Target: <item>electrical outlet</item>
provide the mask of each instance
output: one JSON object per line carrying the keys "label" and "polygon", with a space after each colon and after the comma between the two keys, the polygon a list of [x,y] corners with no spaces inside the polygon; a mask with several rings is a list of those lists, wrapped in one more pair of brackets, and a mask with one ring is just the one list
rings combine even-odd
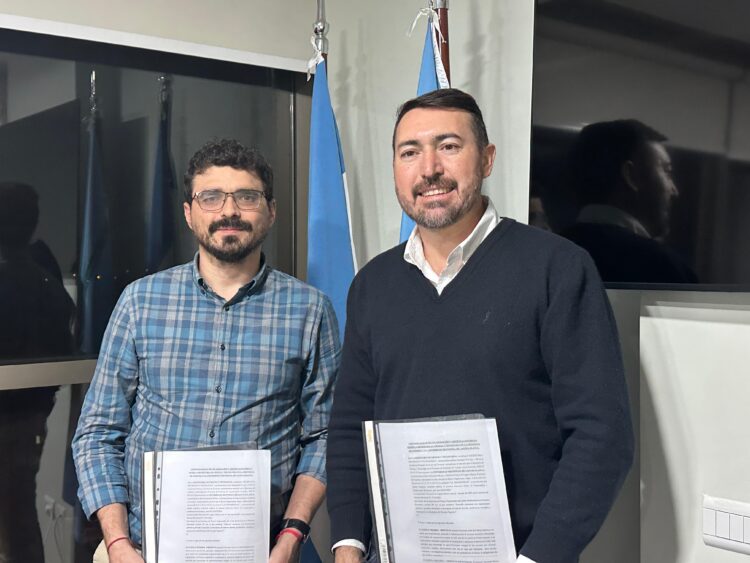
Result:
{"label": "electrical outlet", "polygon": [[750,554],[750,504],[743,502],[704,495],[703,500],[703,539],[705,544],[710,546],[746,554]]}

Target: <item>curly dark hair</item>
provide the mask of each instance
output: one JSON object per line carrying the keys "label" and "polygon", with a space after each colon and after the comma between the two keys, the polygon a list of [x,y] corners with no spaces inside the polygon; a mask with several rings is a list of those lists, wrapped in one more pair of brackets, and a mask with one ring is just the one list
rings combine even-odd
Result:
{"label": "curly dark hair", "polygon": [[209,141],[200,148],[190,159],[187,170],[184,176],[184,196],[187,203],[192,202],[192,182],[195,177],[213,166],[227,166],[239,170],[244,170],[255,174],[261,180],[265,196],[268,201],[273,200],[273,170],[263,155],[255,149],[246,147],[236,140],[230,139],[218,139]]}
{"label": "curly dark hair", "polygon": [[416,109],[439,109],[463,111],[469,113],[472,119],[472,130],[481,151],[489,145],[488,135],[481,111],[474,98],[470,95],[458,89],[452,88],[435,90],[407,101],[398,108],[396,122],[394,126],[392,140],[392,147],[395,151],[395,141],[396,129],[407,112]]}

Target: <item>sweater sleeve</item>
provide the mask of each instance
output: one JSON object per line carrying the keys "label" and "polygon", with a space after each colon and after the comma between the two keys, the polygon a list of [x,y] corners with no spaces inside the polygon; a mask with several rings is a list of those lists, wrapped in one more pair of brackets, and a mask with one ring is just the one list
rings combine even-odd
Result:
{"label": "sweater sleeve", "polygon": [[335,392],[329,431],[327,465],[328,480],[327,503],[331,526],[331,537],[333,545],[343,539],[355,539],[367,545],[370,539],[371,525],[369,509],[369,497],[361,422],[373,418],[376,382],[366,340],[362,333],[361,307],[365,297],[361,290],[359,281],[356,277],[350,289],[347,304],[347,317],[340,372]]}
{"label": "sweater sleeve", "polygon": [[531,533],[521,550],[522,554],[534,560],[550,563],[574,562],[599,529],[613,502],[632,463],[634,441],[617,330],[608,298],[592,260],[585,252],[575,249],[574,254],[560,253],[548,278],[548,305],[542,321],[540,342],[542,356],[550,378],[553,408],[563,443],[560,460],[547,493],[537,512]]}

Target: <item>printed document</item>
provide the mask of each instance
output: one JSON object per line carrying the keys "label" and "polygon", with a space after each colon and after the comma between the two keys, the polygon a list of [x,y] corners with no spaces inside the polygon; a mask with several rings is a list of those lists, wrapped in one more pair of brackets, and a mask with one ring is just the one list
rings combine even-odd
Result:
{"label": "printed document", "polygon": [[365,422],[364,429],[379,552],[383,563],[515,563],[516,557],[495,419],[462,419],[391,422]]}

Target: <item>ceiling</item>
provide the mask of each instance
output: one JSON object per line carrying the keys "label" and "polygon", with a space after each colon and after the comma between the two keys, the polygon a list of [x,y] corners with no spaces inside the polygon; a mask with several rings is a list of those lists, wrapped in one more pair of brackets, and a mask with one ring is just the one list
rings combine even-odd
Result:
{"label": "ceiling", "polygon": [[750,0],[538,0],[537,17],[539,21],[552,20],[580,26],[598,32],[604,32],[655,45],[678,52],[724,63],[746,69],[750,66]]}
{"label": "ceiling", "polygon": [[704,32],[750,44],[750,1],[746,0],[607,0],[601,3],[616,4],[623,7]]}

